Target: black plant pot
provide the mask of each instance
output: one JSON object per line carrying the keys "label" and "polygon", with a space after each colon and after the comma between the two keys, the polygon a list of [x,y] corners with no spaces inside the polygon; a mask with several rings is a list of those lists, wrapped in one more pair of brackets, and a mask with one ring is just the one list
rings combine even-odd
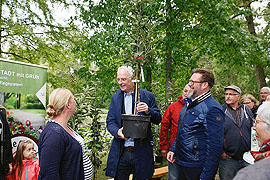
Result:
{"label": "black plant pot", "polygon": [[148,126],[150,121],[150,117],[152,116],[139,115],[123,114],[122,113],[121,117],[123,124],[123,133],[125,137],[132,138],[146,138],[147,134]]}

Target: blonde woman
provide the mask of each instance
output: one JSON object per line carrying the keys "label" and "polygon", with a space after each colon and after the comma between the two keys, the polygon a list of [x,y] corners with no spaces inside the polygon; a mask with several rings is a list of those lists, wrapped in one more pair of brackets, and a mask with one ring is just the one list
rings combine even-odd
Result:
{"label": "blonde woman", "polygon": [[252,112],[254,116],[255,119],[257,111],[259,104],[259,102],[253,95],[249,94],[244,94],[241,98],[241,104],[243,104],[247,106]]}
{"label": "blonde woman", "polygon": [[39,180],[56,180],[60,179],[69,180],[77,180],[92,179],[92,164],[91,162],[84,152],[84,143],[82,137],[78,134],[70,127],[68,126],[68,122],[70,118],[75,112],[76,102],[73,95],[68,89],[62,88],[58,88],[53,91],[50,95],[48,108],[46,112],[48,118],[50,118],[46,126],[41,134],[39,141],[39,149],[40,167]]}

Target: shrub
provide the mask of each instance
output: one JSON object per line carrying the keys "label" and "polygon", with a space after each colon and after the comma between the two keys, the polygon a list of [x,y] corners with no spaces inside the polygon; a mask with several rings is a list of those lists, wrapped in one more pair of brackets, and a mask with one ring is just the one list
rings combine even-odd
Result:
{"label": "shrub", "polygon": [[7,105],[6,108],[9,109],[14,109],[14,106],[10,105]]}
{"label": "shrub", "polygon": [[44,109],[44,106],[40,103],[28,103],[23,107],[21,108],[25,109]]}
{"label": "shrub", "polygon": [[32,103],[27,103],[25,106],[26,109],[32,109],[33,105]]}
{"label": "shrub", "polygon": [[31,109],[44,109],[44,106],[42,104],[38,103],[33,103],[33,108]]}

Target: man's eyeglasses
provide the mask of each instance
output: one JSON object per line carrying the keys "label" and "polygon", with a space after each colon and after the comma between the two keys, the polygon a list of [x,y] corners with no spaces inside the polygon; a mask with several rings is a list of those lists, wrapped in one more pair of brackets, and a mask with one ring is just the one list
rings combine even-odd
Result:
{"label": "man's eyeglasses", "polygon": [[194,85],[196,83],[202,83],[206,81],[197,81],[189,80],[189,82],[187,82],[191,85]]}
{"label": "man's eyeglasses", "polygon": [[240,94],[238,94],[226,93],[225,92],[225,96],[235,96]]}
{"label": "man's eyeglasses", "polygon": [[129,79],[132,79],[130,78],[117,78],[118,83],[120,81],[125,81]]}
{"label": "man's eyeglasses", "polygon": [[243,104],[249,104],[253,102],[251,101],[249,102],[243,102]]}

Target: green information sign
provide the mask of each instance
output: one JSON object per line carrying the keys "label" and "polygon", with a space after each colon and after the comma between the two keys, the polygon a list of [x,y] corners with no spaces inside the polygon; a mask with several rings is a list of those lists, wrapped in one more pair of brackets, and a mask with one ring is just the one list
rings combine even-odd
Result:
{"label": "green information sign", "polygon": [[0,92],[18,93],[29,94],[35,94],[40,100],[43,104],[45,108],[46,106],[46,89],[47,71],[47,67],[26,63],[15,61],[10,60],[0,59]]}

